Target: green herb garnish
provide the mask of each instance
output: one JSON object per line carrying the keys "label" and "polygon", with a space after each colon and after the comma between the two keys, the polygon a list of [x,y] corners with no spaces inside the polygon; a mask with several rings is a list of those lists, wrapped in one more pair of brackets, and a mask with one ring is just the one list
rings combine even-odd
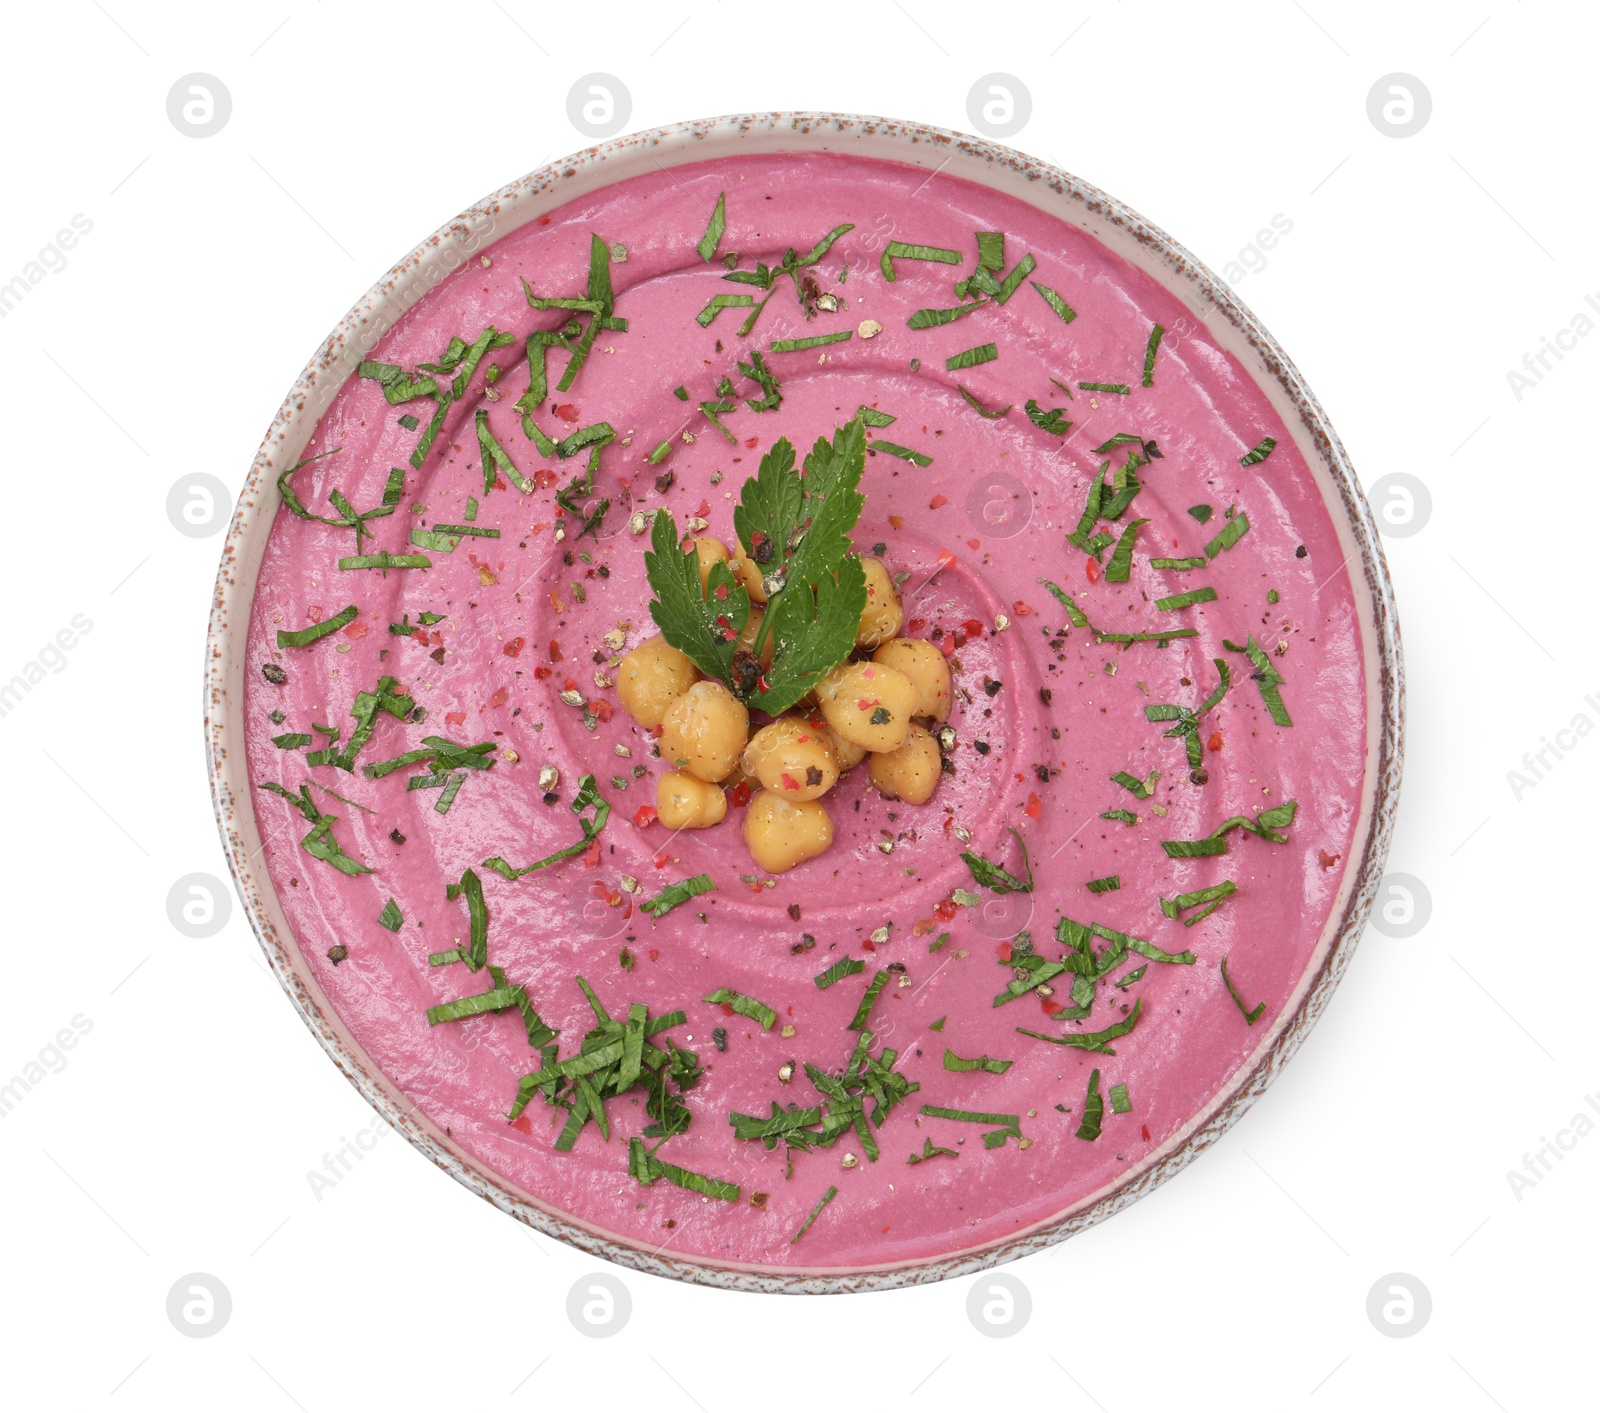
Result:
{"label": "green herb garnish", "polygon": [[1262,462],[1271,454],[1277,444],[1275,439],[1269,436],[1263,438],[1257,445],[1240,459],[1240,464],[1245,467]]}
{"label": "green herb garnish", "polygon": [[1100,1071],[1097,1067],[1091,1073],[1088,1083],[1083,1116],[1075,1137],[1089,1141],[1096,1140],[1100,1135],[1104,1109],[1104,1099],[1099,1090]]}
{"label": "green herb garnish", "polygon": [[642,1140],[634,1136],[629,1142],[629,1173],[646,1186],[659,1179],[664,1179],[676,1185],[703,1195],[728,1201],[738,1201],[741,1189],[739,1185],[686,1170],[656,1157],[652,1152],[647,1151]]}
{"label": "green herb garnish", "polygon": [[1248,518],[1245,514],[1241,513],[1226,520],[1220,532],[1205,547],[1205,553],[1209,558],[1214,559],[1223,552],[1233,547],[1251,527]]}
{"label": "green herb garnish", "polygon": [[1015,1062],[1011,1060],[1004,1060],[981,1056],[970,1059],[964,1059],[956,1055],[954,1051],[947,1047],[944,1052],[943,1067],[946,1071],[959,1072],[983,1071],[994,1074],[1004,1074]]}
{"label": "green herb garnish", "polygon": [[1157,352],[1165,328],[1158,323],[1153,325],[1146,347],[1142,378],[1142,386],[1147,387],[1153,386],[1153,375]]}
{"label": "green herb garnish", "polygon": [[1266,1001],[1261,1001],[1253,1008],[1248,1008],[1228,974],[1227,959],[1223,958],[1220,964],[1221,973],[1228,991],[1248,1025],[1253,1026],[1266,1009]]}
{"label": "green herb garnish", "polygon": [[[578,791],[572,803],[572,812],[578,816],[583,837],[574,844],[521,868],[512,867],[504,858],[498,856],[484,860],[484,867],[490,868],[509,880],[514,881],[527,874],[579,855],[585,852],[603,829],[610,814],[610,803],[598,794],[594,775],[585,775],[580,778]],[[584,812],[592,807],[594,812],[591,820],[582,818]]]}
{"label": "green herb garnish", "polygon": [[1200,603],[1214,601],[1218,596],[1216,590],[1211,586],[1204,587],[1157,599],[1154,606],[1159,610],[1170,611],[1182,609]]}
{"label": "green herb garnish", "polygon": [[1085,885],[1090,893],[1099,894],[1121,890],[1120,877],[1117,873],[1088,881]]}
{"label": "green herb garnish", "polygon": [[715,889],[716,885],[707,874],[703,873],[668,886],[654,898],[639,904],[641,911],[658,920],[676,907],[698,896]]}
{"label": "green herb garnish", "polygon": [[831,1184],[790,1240],[789,1244],[795,1244],[809,1229],[823,1209],[837,1196],[838,1188]]}
{"label": "green herb garnish", "polygon": [[854,335],[853,330],[841,330],[833,333],[797,338],[775,340],[769,344],[770,352],[777,353],[800,351],[849,341]]}
{"label": "green herb garnish", "polygon": [[964,350],[945,359],[945,366],[948,371],[958,371],[995,361],[998,357],[997,344],[989,343]]}
{"label": "green herb garnish", "polygon": [[1079,381],[1077,385],[1078,390],[1121,395],[1128,395],[1132,392],[1129,385],[1099,382]]}
{"label": "green herb garnish", "polygon": [[863,972],[865,968],[865,963],[857,959],[847,957],[838,961],[814,978],[814,983],[818,990],[826,990],[843,978]]}
{"label": "green herb garnish", "polygon": [[1125,1018],[1097,1032],[1077,1032],[1058,1036],[1046,1034],[1018,1027],[1019,1033],[1060,1045],[1114,1056],[1117,1052],[1107,1043],[1126,1035],[1134,1029],[1142,1010],[1142,998],[1136,998],[1133,1007]]}
{"label": "green herb garnish", "polygon": [[879,439],[871,443],[869,449],[875,453],[887,454],[912,463],[920,467],[924,467],[931,464],[932,458],[924,454],[887,440]]}
{"label": "green herb garnish", "polygon": [[1037,281],[1031,281],[1032,286],[1059,317],[1066,323],[1070,323],[1077,317],[1075,311],[1070,308],[1055,290]]}
{"label": "green herb garnish", "polygon": [[881,993],[889,977],[888,970],[878,970],[868,985],[847,1028],[856,1031],[864,1031],[873,1006]]}
{"label": "green herb garnish", "polygon": [[880,257],[880,268],[885,279],[891,283],[897,278],[892,262],[897,259],[910,259],[954,265],[962,264],[962,257],[959,252],[945,248],[889,241]]}
{"label": "green herb garnish", "polygon": [[708,263],[713,259],[726,228],[725,201],[725,194],[720,191],[706,230],[696,248],[701,260]]}
{"label": "green herb garnish", "polygon": [[1016,839],[1022,854],[1023,877],[1019,878],[997,864],[993,863],[971,850],[964,851],[961,856],[977,884],[999,894],[1016,892],[1029,893],[1033,892],[1034,882],[1026,844],[1021,834],[1015,829],[1008,826],[1008,830]]}
{"label": "green herb garnish", "polygon": [[777,1018],[777,1013],[769,1007],[751,997],[724,987],[717,989],[701,999],[708,1003],[730,1006],[734,1012],[756,1021],[760,1024],[763,1031],[770,1031]]}
{"label": "green herb garnish", "polygon": [[305,647],[353,622],[359,614],[356,605],[350,605],[337,614],[299,630],[289,631],[277,630],[277,647]]}
{"label": "green herb garnish", "polygon": [[400,908],[392,897],[387,902],[378,918],[379,924],[391,932],[398,933],[404,921]]}
{"label": "green herb garnish", "polygon": [[957,1150],[934,1145],[931,1138],[925,1138],[923,1151],[919,1154],[909,1154],[907,1160],[907,1164],[914,1165],[937,1156],[953,1156],[959,1158],[960,1154]]}
{"label": "green herb garnish", "polygon": [[1251,675],[1258,685],[1262,700],[1275,724],[1281,727],[1292,727],[1292,720],[1278,690],[1286,680],[1278,673],[1272,660],[1250,634],[1242,648],[1224,639],[1224,646],[1230,650],[1248,655],[1255,670]]}
{"label": "green herb garnish", "polygon": [[1028,399],[1025,405],[1025,412],[1031,422],[1040,429],[1058,436],[1064,436],[1073,424],[1064,418],[1066,409],[1042,408],[1035,399]]}

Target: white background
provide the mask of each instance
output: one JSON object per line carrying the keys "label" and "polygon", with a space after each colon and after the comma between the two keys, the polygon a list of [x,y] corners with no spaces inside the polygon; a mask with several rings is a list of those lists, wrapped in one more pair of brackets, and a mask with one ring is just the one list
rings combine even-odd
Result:
{"label": "white background", "polygon": [[[8,492],[0,681],[21,670],[78,613],[94,627],[0,723],[6,761],[8,897],[0,1081],[22,1070],[76,1014],[93,1027],[3,1118],[6,1374],[18,1406],[336,1409],[354,1400],[534,1407],[625,1397],[671,1413],[763,1402],[954,1406],[999,1398],[1073,1410],[1238,1407],[1401,1408],[1431,1395],[1453,1409],[1589,1405],[1600,1134],[1584,1138],[1519,1198],[1506,1176],[1600,1092],[1593,995],[1593,736],[1516,797],[1506,773],[1579,713],[1600,724],[1600,669],[1593,650],[1596,338],[1584,338],[1519,400],[1506,374],[1597,297],[1593,7],[1296,3],[1166,4],[540,5],[175,5],[67,0],[7,10],[6,189],[0,284],[21,273],[79,212],[94,228],[0,320]],[[624,1273],[632,1320],[603,1344],[568,1324],[567,1291],[602,1264],[541,1238],[468,1195],[381,1125],[316,1046],[269,975],[237,906],[220,934],[194,941],[168,923],[167,892],[186,873],[226,874],[207,798],[200,727],[202,644],[220,537],[184,538],[167,521],[168,490],[202,472],[237,489],[279,400],[325,331],[415,241],[495,186],[585,143],[565,116],[572,81],[597,69],[630,87],[633,127],[744,109],[834,107],[970,129],[965,96],[979,75],[1008,70],[1032,90],[1033,118],[1012,143],[1117,194],[1222,271],[1281,212],[1294,228],[1237,287],[1316,388],[1367,486],[1395,471],[1426,483],[1433,515],[1418,534],[1388,539],[1410,678],[1405,793],[1389,867],[1425,883],[1432,915],[1409,939],[1369,931],[1332,1006],[1286,1075],[1221,1144],[1154,1196],[1069,1244],[1007,1268],[1031,1293],[1032,1320],[1009,1340],[986,1339],[967,1318],[970,1280],[865,1298],[742,1297]],[[168,122],[167,90],[194,70],[218,76],[233,96],[227,127],[197,141]],[[166,1317],[168,1288],[193,1271],[228,1287],[233,1315],[213,1339],[186,1339]],[[1384,1338],[1367,1318],[1367,1291],[1391,1271],[1427,1286],[1433,1316],[1415,1338]],[[1395,70],[1421,78],[1434,105],[1422,132],[1397,140],[1368,121],[1368,90]],[[318,1201],[306,1174],[363,1132],[372,1152]]]}

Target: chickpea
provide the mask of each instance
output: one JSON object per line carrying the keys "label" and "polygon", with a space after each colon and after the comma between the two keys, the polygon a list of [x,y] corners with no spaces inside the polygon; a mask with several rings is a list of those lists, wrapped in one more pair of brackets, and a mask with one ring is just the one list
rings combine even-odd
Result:
{"label": "chickpea", "polygon": [[938,785],[942,767],[941,756],[935,739],[922,725],[912,724],[906,742],[898,750],[872,754],[868,764],[869,775],[880,793],[916,805],[924,804],[932,797]]}
{"label": "chickpea", "polygon": [[748,732],[748,710],[719,681],[698,681],[670,705],[662,721],[662,733],[659,744],[661,757],[677,769],[683,769],[705,782],[719,782],[732,772],[746,744]]}
{"label": "chickpea", "polygon": [[917,692],[911,681],[897,669],[869,662],[843,664],[819,681],[817,691],[821,708],[829,726],[842,738],[872,752],[896,750],[905,742]]}
{"label": "chickpea", "polygon": [[856,767],[868,754],[865,748],[840,736],[831,726],[825,726],[841,775]]}
{"label": "chickpea", "polygon": [[873,661],[896,669],[910,679],[917,692],[917,700],[912,712],[913,717],[930,719],[938,723],[945,723],[949,717],[952,695],[952,682],[950,668],[943,654],[932,644],[921,640],[897,638],[885,643],[874,652]]}
{"label": "chickpea", "polygon": [[899,594],[881,560],[868,556],[861,559],[866,583],[867,601],[858,630],[856,642],[858,647],[874,648],[897,636],[904,622],[904,613]]}
{"label": "chickpea", "polygon": [[642,642],[624,657],[617,673],[617,692],[622,705],[639,725],[651,730],[661,724],[668,708],[694,684],[700,675],[688,658],[658,635]]}
{"label": "chickpea", "polygon": [[[739,636],[738,647],[746,652],[752,649],[765,615],[761,608],[753,605],[746,626]],[[775,643],[770,635],[763,644],[758,659],[764,667],[770,667],[773,659]]]}
{"label": "chickpea", "polygon": [[708,828],[720,823],[727,813],[727,797],[719,785],[706,782],[684,772],[674,771],[662,776],[657,785],[657,815],[660,822],[671,830]]}
{"label": "chickpea", "polygon": [[783,717],[762,728],[751,738],[742,758],[743,770],[754,775],[769,792],[795,803],[815,800],[832,788],[839,776],[839,768],[825,726],[819,727],[800,717]]}
{"label": "chickpea", "polygon": [[693,541],[702,587],[702,595],[707,592],[709,579],[713,566],[719,562],[726,562],[729,558],[729,553],[723,542],[718,538],[709,536],[696,536]]}
{"label": "chickpea", "polygon": [[747,811],[743,827],[744,840],[756,864],[769,873],[782,873],[826,851],[833,841],[833,824],[826,807],[818,801],[795,803],[764,789],[755,795]]}
{"label": "chickpea", "polygon": [[742,547],[737,544],[729,562],[729,567],[735,578],[746,590],[753,604],[766,604],[768,596],[765,592],[761,567],[745,554]]}

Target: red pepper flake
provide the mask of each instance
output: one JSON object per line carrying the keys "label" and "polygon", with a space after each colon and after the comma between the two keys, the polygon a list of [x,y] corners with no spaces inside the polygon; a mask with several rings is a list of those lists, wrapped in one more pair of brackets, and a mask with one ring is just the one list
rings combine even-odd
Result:
{"label": "red pepper flake", "polygon": [[740,781],[733,786],[729,792],[730,802],[737,807],[743,807],[749,804],[752,792],[748,782]]}
{"label": "red pepper flake", "polygon": [[1037,794],[1030,792],[1029,799],[1024,811],[1027,816],[1035,820],[1040,820],[1042,813],[1042,804]]}
{"label": "red pepper flake", "polygon": [[1012,956],[1012,943],[1008,940],[1002,940],[995,948],[996,955],[1004,962],[1010,963]]}
{"label": "red pepper flake", "polygon": [[1141,1124],[1141,1136],[1144,1142],[1150,1142],[1150,1133],[1147,1125]]}
{"label": "red pepper flake", "polygon": [[552,469],[540,469],[535,472],[534,480],[536,487],[540,489],[549,489],[558,484],[559,477]]}
{"label": "red pepper flake", "polygon": [[562,691],[577,691],[577,684],[572,678],[568,677],[563,679]]}
{"label": "red pepper flake", "polygon": [[800,787],[798,783],[789,773],[785,772],[780,775],[780,780],[783,787],[788,790],[798,790]]}
{"label": "red pepper flake", "polygon": [[580,418],[580,410],[575,404],[565,403],[556,406],[554,410],[557,417],[568,423],[576,423]]}
{"label": "red pepper flake", "polygon": [[865,939],[862,944],[864,950],[868,952],[876,952],[876,945],[869,939]]}
{"label": "red pepper flake", "polygon": [[534,668],[534,675],[537,680],[545,680],[553,675],[552,669],[546,666],[541,665]]}
{"label": "red pepper flake", "polygon": [[1220,730],[1212,733],[1207,742],[1207,749],[1213,752],[1220,752],[1223,748],[1223,737]]}
{"label": "red pepper flake", "polygon": [[721,1007],[722,1011],[725,1016],[731,1016],[735,1014],[733,1006],[730,1002],[722,1002]]}
{"label": "red pepper flake", "polygon": [[1044,1014],[1048,1017],[1054,1017],[1064,1010],[1064,1006],[1060,1003],[1050,999],[1041,998],[1041,1006]]}
{"label": "red pepper flake", "polygon": [[943,506],[948,503],[948,498],[941,493],[937,493],[930,499],[929,508],[935,510]]}
{"label": "red pepper flake", "polygon": [[752,449],[756,448],[759,444],[759,437],[750,437],[745,440],[746,447]]}
{"label": "red pepper flake", "polygon": [[937,557],[937,562],[940,569],[945,569],[956,563],[956,557],[953,552],[946,549],[941,549]]}
{"label": "red pepper flake", "polygon": [[669,855],[667,850],[663,849],[653,856],[652,861],[653,867],[658,870],[666,867],[669,861]]}
{"label": "red pepper flake", "polygon": [[1091,557],[1085,559],[1085,572],[1087,580],[1092,584],[1097,583],[1100,575],[1100,567],[1097,561]]}
{"label": "red pepper flake", "polygon": [[1013,602],[1012,608],[1015,615],[1019,617],[1025,617],[1031,615],[1032,611],[1031,606],[1024,601],[1017,600]]}
{"label": "red pepper flake", "polygon": [[548,648],[550,660],[554,662],[562,660],[563,654],[558,640],[551,639]]}
{"label": "red pepper flake", "polygon": [[491,485],[491,489],[504,490],[508,489],[507,484],[502,477],[497,474]]}
{"label": "red pepper flake", "polygon": [[980,637],[983,632],[983,624],[974,618],[963,621],[962,630],[969,640]]}
{"label": "red pepper flake", "polygon": [[611,703],[602,699],[596,699],[586,703],[586,710],[600,722],[607,723],[612,719],[613,711]]}
{"label": "red pepper flake", "polygon": [[447,726],[461,725],[465,723],[467,714],[462,711],[454,711],[446,713],[445,720]]}
{"label": "red pepper flake", "polygon": [[656,809],[647,805],[643,805],[633,815],[633,823],[640,828],[646,828],[655,823],[658,817]]}
{"label": "red pepper flake", "polygon": [[958,905],[951,899],[944,899],[935,905],[934,912],[936,918],[942,922],[952,921],[958,914]]}
{"label": "red pepper flake", "polygon": [[548,215],[543,215],[538,218],[537,224],[541,226],[548,226],[551,222],[551,217]]}
{"label": "red pepper flake", "polygon": [[906,631],[911,634],[919,633],[925,629],[926,625],[926,620],[921,618],[912,618],[906,625]]}
{"label": "red pepper flake", "polygon": [[891,514],[887,518],[892,528],[898,531],[904,529],[904,522],[902,516]]}
{"label": "red pepper flake", "polygon": [[978,539],[969,539],[967,543],[970,549],[977,550],[981,548],[981,541]]}
{"label": "red pepper flake", "polygon": [[492,708],[503,706],[509,698],[509,687],[502,685],[492,693],[488,701],[488,706]]}
{"label": "red pepper flake", "polygon": [[529,1115],[523,1114],[511,1123],[511,1127],[525,1134],[531,1135],[532,1129],[531,1119]]}
{"label": "red pepper flake", "polygon": [[307,608],[307,622],[312,623],[319,622],[324,618],[325,614],[323,607],[319,605],[314,605]]}
{"label": "red pepper flake", "polygon": [[352,640],[357,640],[367,635],[367,626],[364,622],[354,621],[344,627],[342,631],[345,636]]}
{"label": "red pepper flake", "polygon": [[881,704],[880,699],[858,699],[858,709],[864,712],[869,711]]}
{"label": "red pepper flake", "polygon": [[694,513],[697,517],[704,518],[710,515],[710,508],[708,500],[703,498],[697,509]]}
{"label": "red pepper flake", "polygon": [[714,596],[717,601],[725,601],[729,595],[729,587],[725,584],[719,584],[716,589]]}
{"label": "red pepper flake", "polygon": [[936,644],[943,655],[949,657],[956,651],[957,645],[954,635],[947,634],[936,640]]}
{"label": "red pepper flake", "polygon": [[506,642],[502,648],[503,655],[513,658],[518,658],[525,644],[524,637],[518,636]]}
{"label": "red pepper flake", "polygon": [[1322,868],[1326,870],[1333,868],[1339,861],[1342,855],[1338,854],[1331,854],[1324,850],[1319,850],[1319,857]]}
{"label": "red pepper flake", "polygon": [[659,949],[651,948],[647,950],[647,955],[652,962],[658,961],[660,953]]}
{"label": "red pepper flake", "polygon": [[600,853],[600,843],[597,837],[582,856],[584,868],[593,868],[598,866],[601,860]]}

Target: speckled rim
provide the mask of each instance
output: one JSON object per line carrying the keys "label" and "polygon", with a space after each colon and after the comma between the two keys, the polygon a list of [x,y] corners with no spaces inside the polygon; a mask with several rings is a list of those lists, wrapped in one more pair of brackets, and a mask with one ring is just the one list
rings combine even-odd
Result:
{"label": "speckled rim", "polygon": [[[1361,935],[1383,871],[1399,795],[1404,701],[1399,629],[1392,589],[1374,522],[1343,448],[1311,390],[1276,342],[1230,290],[1184,248],[1121,203],[1061,170],[1001,145],[925,125],[854,115],[775,112],[688,122],[619,137],[532,172],[447,223],[407,255],[341,320],[297,379],[260,444],[230,525],[216,581],[207,641],[205,723],[208,764],[218,828],[243,905],[272,969],[307,1026],[356,1089],[424,1154],[469,1190],[543,1233],[634,1270],[742,1291],[830,1294],[896,1288],[974,1273],[1058,1243],[1121,1210],[1178,1172],[1222,1135],[1278,1075],[1324,1009]],[[482,1167],[425,1119],[363,1052],[331,1007],[300,954],[267,874],[249,788],[242,721],[246,631],[264,547],[277,510],[276,476],[302,454],[320,416],[359,362],[405,311],[468,259],[502,236],[572,199],[637,173],[735,153],[848,152],[937,170],[1005,192],[1084,230],[1163,283],[1252,374],[1286,423],[1319,483],[1351,565],[1367,667],[1368,767],[1349,866],[1324,932],[1293,996],[1253,1052],[1203,1110],[1165,1144],[1114,1182],[1045,1221],[1000,1241],[919,1261],[864,1268],[792,1269],[692,1259],[642,1247],[556,1211]]]}

